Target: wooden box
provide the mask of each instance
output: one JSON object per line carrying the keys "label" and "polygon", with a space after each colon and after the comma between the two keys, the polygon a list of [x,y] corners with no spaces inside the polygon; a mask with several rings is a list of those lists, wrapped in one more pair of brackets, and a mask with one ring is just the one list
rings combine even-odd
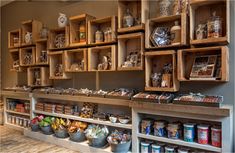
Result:
{"label": "wooden box", "polygon": [[[39,39],[41,40],[37,40],[36,43],[36,64],[39,65],[48,65],[48,58],[47,51],[48,53],[47,44],[47,39]],[[42,52],[44,51],[46,53],[46,57],[47,57],[45,61],[43,61],[42,62],[41,57],[43,54]]]}
{"label": "wooden box", "polygon": [[[177,79],[177,73],[176,56],[176,52],[173,50],[167,50],[169,51],[164,51],[146,52],[145,55],[145,90],[148,91],[164,91],[175,92],[179,90],[179,82]],[[171,79],[171,83],[172,82],[170,87],[153,87],[152,84],[151,77],[152,73],[159,73],[162,71],[163,67],[166,64],[172,64],[172,71],[171,78],[168,79]]]}
{"label": "wooden box", "polygon": [[[188,30],[188,17],[186,13],[180,13],[182,14],[169,16],[164,17],[160,17],[147,20],[146,26],[145,39],[146,39],[145,43],[145,47],[148,49],[157,49],[168,48],[179,47],[187,45],[189,43]],[[176,21],[178,22],[181,28],[180,35],[180,40],[178,43],[174,43],[173,45],[172,41],[169,45],[161,46],[154,46],[150,39],[156,27],[167,27],[170,29],[174,26]]]}
{"label": "wooden box", "polygon": [[[187,49],[179,50],[178,53],[178,65],[177,63],[178,69],[178,80],[181,81],[229,81],[229,51],[227,46],[220,46],[216,47],[212,47],[200,48]],[[221,73],[221,77],[214,80],[212,79],[210,80],[206,78],[200,78],[196,80],[190,80],[190,75],[194,61],[196,56],[203,56],[206,55],[217,55],[217,64],[218,68],[215,68],[215,72],[217,72],[217,71]],[[212,74],[215,75],[216,75],[216,73]]]}
{"label": "wooden box", "polygon": [[24,70],[20,65],[19,50],[20,49],[14,48],[16,49],[11,49],[9,50],[10,54],[11,67],[10,71],[18,72],[22,72]]}
{"label": "wooden box", "polygon": [[[20,58],[20,66],[33,66],[35,63],[35,59],[36,55],[34,54],[36,54],[35,47],[25,47],[27,48],[22,48],[18,51],[21,51],[19,52]],[[27,55],[31,56],[31,61],[27,60],[26,57]]]}
{"label": "wooden box", "polygon": [[[140,33],[135,33],[120,35],[118,37],[118,70],[143,70],[144,68],[144,33],[138,32]],[[136,52],[139,53],[140,57],[140,65],[133,67],[124,67],[122,66],[126,60],[127,58],[132,52]]]}
{"label": "wooden box", "polygon": [[[190,3],[190,36],[191,44],[194,45],[203,45],[214,44],[218,43],[225,44],[229,43],[230,35],[230,0],[199,0],[201,1],[195,0],[191,0]],[[218,16],[223,19],[222,20],[222,35],[221,37],[213,38],[196,39],[196,31],[199,24],[207,24],[207,22],[212,16],[213,12],[216,12],[216,16]]]}
{"label": "wooden box", "polygon": [[[21,43],[22,46],[26,46],[30,45],[35,44],[35,41],[40,38],[39,33],[43,25],[40,21],[34,20],[30,20],[22,22]],[[33,33],[32,34],[32,42],[27,44],[25,41],[25,36],[27,32]]]}
{"label": "wooden box", "polygon": [[[49,33],[48,40],[48,49],[51,50],[58,50],[63,49],[69,46],[69,26],[65,26],[67,27],[59,28],[51,29]],[[54,43],[59,41],[56,41],[60,39],[58,38],[64,38],[64,43],[59,44],[57,43],[59,45],[57,45]]]}
{"label": "wooden box", "polygon": [[[116,16],[111,16],[113,17],[107,17],[100,19],[94,19],[88,22],[88,44],[93,45],[104,45],[111,44],[116,42],[117,26],[117,20]],[[97,30],[101,31],[103,34],[103,41],[97,42],[96,41],[96,32]],[[106,37],[105,38],[105,33],[107,33],[107,30],[111,30],[110,38]]]}
{"label": "wooden box", "polygon": [[[103,46],[90,48],[88,50],[88,71],[115,71],[116,69],[116,45],[111,45],[107,46]],[[110,62],[111,62],[109,66],[108,65],[108,69],[104,70],[98,70],[98,65],[101,64],[104,56],[108,56],[110,58]]]}
{"label": "wooden box", "polygon": [[64,57],[66,62],[65,63],[65,72],[82,72],[87,71],[87,49],[76,49],[72,50],[68,50],[64,52]]}
{"label": "wooden box", "polygon": [[[49,78],[49,68],[47,67],[29,67],[28,69],[27,67],[27,72],[28,86],[35,87],[41,87],[50,86],[52,85],[52,81]],[[37,78],[36,79],[35,73],[39,73],[36,75],[40,75],[36,77],[39,77]]]}
{"label": "wooden box", "polygon": [[[125,0],[118,0],[118,33],[125,33],[130,32],[143,31],[145,27],[144,26],[145,23],[148,16],[147,13],[146,15],[147,9],[146,0],[131,0],[133,1]],[[130,27],[124,27],[123,24],[123,17],[125,14],[127,10],[128,9],[129,9],[133,17],[137,18],[140,20],[139,23],[135,23],[134,26]]]}
{"label": "wooden box", "polygon": [[[88,21],[89,21],[96,18],[87,14],[81,14],[83,15],[74,16],[69,18],[70,22],[70,38],[69,43],[70,41],[70,46],[83,46],[87,45],[88,41]],[[84,39],[80,39],[80,37],[82,38]]]}
{"label": "wooden box", "polygon": [[[48,52],[49,57],[49,61],[50,75],[50,79],[70,79],[70,75],[66,73],[65,74],[64,64],[65,66],[64,56],[64,52],[62,51],[58,51],[56,52]],[[55,73],[58,65],[62,65],[62,69],[61,74],[62,72],[61,76],[56,76]]]}
{"label": "wooden box", "polygon": [[21,41],[21,29],[18,29],[8,32],[8,48],[15,48],[20,47]]}

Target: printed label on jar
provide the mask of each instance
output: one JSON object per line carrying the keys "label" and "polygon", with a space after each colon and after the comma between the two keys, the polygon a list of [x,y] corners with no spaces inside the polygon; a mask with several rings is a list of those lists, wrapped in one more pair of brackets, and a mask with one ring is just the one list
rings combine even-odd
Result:
{"label": "printed label on jar", "polygon": [[221,137],[219,132],[212,132],[212,141],[216,142],[220,142],[220,137]]}
{"label": "printed label on jar", "polygon": [[199,138],[204,140],[208,140],[206,139],[208,138],[207,131],[200,131],[199,134]]}

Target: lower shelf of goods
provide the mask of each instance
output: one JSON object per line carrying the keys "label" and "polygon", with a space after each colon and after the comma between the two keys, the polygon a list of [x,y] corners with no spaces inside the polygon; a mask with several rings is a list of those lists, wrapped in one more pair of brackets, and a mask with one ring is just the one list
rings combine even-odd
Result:
{"label": "lower shelf of goods", "polygon": [[26,118],[22,116],[14,115],[7,114],[7,120],[6,124],[10,126],[19,127],[25,128],[29,127],[30,119]]}
{"label": "lower shelf of goods", "polygon": [[102,125],[89,124],[85,122],[81,122],[79,121],[52,117],[40,115],[31,120],[30,125],[30,129],[25,129],[24,132],[25,135],[34,138],[51,143],[65,147],[74,150],[81,152],[129,152],[131,144],[131,135],[130,131],[113,129],[107,127]]}

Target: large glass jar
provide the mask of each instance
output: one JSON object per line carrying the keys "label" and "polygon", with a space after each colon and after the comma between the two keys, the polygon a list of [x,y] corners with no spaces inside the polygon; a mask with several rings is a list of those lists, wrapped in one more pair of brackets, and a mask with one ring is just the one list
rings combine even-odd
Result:
{"label": "large glass jar", "polygon": [[218,15],[217,17],[215,12],[214,11],[213,15],[209,21],[208,19],[207,26],[207,37],[210,38],[217,38],[222,36],[222,20]]}
{"label": "large glass jar", "polygon": [[123,27],[132,27],[134,24],[134,18],[131,13],[129,8],[128,10],[127,8],[126,12],[123,17]]}

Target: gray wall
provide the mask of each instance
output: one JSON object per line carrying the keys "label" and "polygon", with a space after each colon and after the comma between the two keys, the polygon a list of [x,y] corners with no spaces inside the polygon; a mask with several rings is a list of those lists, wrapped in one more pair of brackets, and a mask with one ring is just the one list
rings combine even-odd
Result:
{"label": "gray wall", "polygon": [[[20,27],[20,23],[25,20],[32,19],[36,19],[41,21],[46,24],[49,28],[53,28],[57,26],[57,21],[58,13],[61,12],[67,14],[68,18],[70,16],[86,13],[98,17],[102,17],[114,15],[117,15],[117,1],[101,1],[97,2],[87,1],[85,2],[39,2],[14,2],[2,8],[2,20],[1,24],[2,28],[1,38],[2,38],[1,44],[2,56],[1,61],[2,59],[2,73],[2,87],[12,86],[18,83],[18,82],[22,83],[26,82],[25,74],[18,74],[9,71],[10,67],[9,59],[9,55],[7,47],[7,32],[14,29]],[[231,42],[229,46],[230,50],[230,81],[227,83],[207,83],[201,82],[193,83],[187,82],[181,83],[181,92],[200,92],[206,94],[218,94],[224,96],[224,103],[234,105],[234,97],[235,93],[234,88],[234,58],[235,60],[234,49],[235,24],[234,22],[235,14],[234,5],[235,1],[231,1]],[[144,87],[144,72],[105,72],[100,74],[101,88],[112,89],[118,87],[133,87],[142,90]],[[83,74],[74,74],[72,80],[59,81],[55,81],[56,85],[61,85],[65,87],[74,87],[78,88],[82,87],[95,88],[95,73],[85,73]],[[234,116],[235,119],[235,113]]]}

